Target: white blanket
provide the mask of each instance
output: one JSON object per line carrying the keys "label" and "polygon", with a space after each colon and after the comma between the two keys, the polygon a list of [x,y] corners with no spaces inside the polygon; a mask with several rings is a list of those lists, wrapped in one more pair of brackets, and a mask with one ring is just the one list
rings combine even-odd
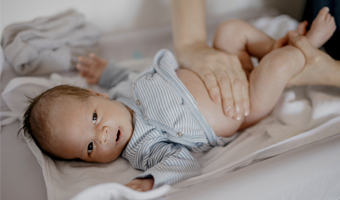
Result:
{"label": "white blanket", "polygon": [[74,10],[68,10],[68,11],[45,17],[41,17],[31,21],[13,24],[6,27],[3,32],[1,43],[7,60],[18,74],[23,75],[37,75],[65,71],[72,69],[77,56],[82,55],[86,55],[90,52],[95,50],[95,47],[99,40],[100,32],[91,25],[85,21],[85,17],[81,14]]}
{"label": "white blanket", "polygon": [[[187,188],[194,184],[218,177],[267,158],[272,157],[309,143],[340,133],[340,88],[310,86],[295,88],[285,91],[271,115],[256,125],[246,130],[235,140],[225,147],[216,147],[207,152],[194,154],[202,167],[202,175],[170,186],[166,185],[157,189],[143,193],[134,191],[122,185],[130,181],[141,172],[132,168],[126,160],[120,158],[113,162],[104,164],[87,163],[74,161],[70,162],[52,160],[41,152],[33,142],[27,141],[30,148],[41,165],[47,189],[48,199],[71,199],[110,199],[115,198],[138,199],[146,199],[155,198]],[[78,76],[67,77],[54,74],[49,79],[24,77],[13,79],[6,87],[2,95],[5,102],[12,111],[8,114],[13,116],[8,121],[21,117],[25,106],[25,95],[32,97],[46,89],[64,83],[85,87],[87,86],[84,80]],[[279,29],[281,24],[275,21],[274,25]],[[271,35],[276,38],[283,35]],[[289,19],[292,23],[296,25],[296,22]],[[272,22],[267,18],[267,23]],[[102,88],[94,88],[100,90]]]}

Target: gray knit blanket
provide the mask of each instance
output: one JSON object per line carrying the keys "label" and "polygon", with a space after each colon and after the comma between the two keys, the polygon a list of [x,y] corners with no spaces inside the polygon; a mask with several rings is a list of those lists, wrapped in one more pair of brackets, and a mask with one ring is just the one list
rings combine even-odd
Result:
{"label": "gray knit blanket", "polygon": [[83,15],[73,10],[68,10],[68,11],[51,16],[38,18],[32,21],[13,24],[5,28],[2,35],[1,44],[3,48],[6,59],[18,74],[23,75],[38,75],[56,72],[66,71],[74,69],[74,66],[77,56],[87,54],[91,51],[95,51],[99,38],[100,32],[92,26],[86,22]]}

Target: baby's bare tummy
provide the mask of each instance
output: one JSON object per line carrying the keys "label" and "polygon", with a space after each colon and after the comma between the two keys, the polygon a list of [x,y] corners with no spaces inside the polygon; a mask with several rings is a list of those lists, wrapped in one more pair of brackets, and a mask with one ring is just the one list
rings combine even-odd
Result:
{"label": "baby's bare tummy", "polygon": [[223,112],[221,102],[216,102],[212,101],[206,88],[204,84],[200,78],[193,72],[189,70],[183,69],[178,69],[176,72],[178,77],[183,83],[196,100],[199,109],[203,115],[207,122],[213,129],[217,136],[227,137],[233,135],[239,128],[243,120],[238,121],[225,116]]}

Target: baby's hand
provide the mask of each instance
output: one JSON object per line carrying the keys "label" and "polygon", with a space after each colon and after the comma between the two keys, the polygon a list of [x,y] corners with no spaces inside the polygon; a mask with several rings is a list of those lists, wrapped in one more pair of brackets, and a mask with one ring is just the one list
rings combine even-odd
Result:
{"label": "baby's hand", "polygon": [[285,36],[275,41],[275,42],[271,50],[272,51],[274,50],[282,47],[288,45],[288,34],[285,35]]}
{"label": "baby's hand", "polygon": [[76,65],[76,67],[80,73],[81,76],[85,77],[86,81],[90,84],[97,84],[102,74],[108,63],[106,60],[104,60],[93,53],[91,53],[90,52],[89,57],[85,57],[79,56],[78,58],[78,62]]}
{"label": "baby's hand", "polygon": [[131,183],[126,184],[126,186],[134,190],[139,191],[148,191],[152,189],[154,183],[154,179],[152,178],[147,178],[145,179],[135,179],[130,182]]}

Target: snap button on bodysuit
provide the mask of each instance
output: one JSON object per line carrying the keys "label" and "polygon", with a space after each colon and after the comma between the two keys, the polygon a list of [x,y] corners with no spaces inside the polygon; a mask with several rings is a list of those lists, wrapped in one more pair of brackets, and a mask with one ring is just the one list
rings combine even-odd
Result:
{"label": "snap button on bodysuit", "polygon": [[183,135],[181,132],[177,132],[177,134],[176,135],[181,138]]}

